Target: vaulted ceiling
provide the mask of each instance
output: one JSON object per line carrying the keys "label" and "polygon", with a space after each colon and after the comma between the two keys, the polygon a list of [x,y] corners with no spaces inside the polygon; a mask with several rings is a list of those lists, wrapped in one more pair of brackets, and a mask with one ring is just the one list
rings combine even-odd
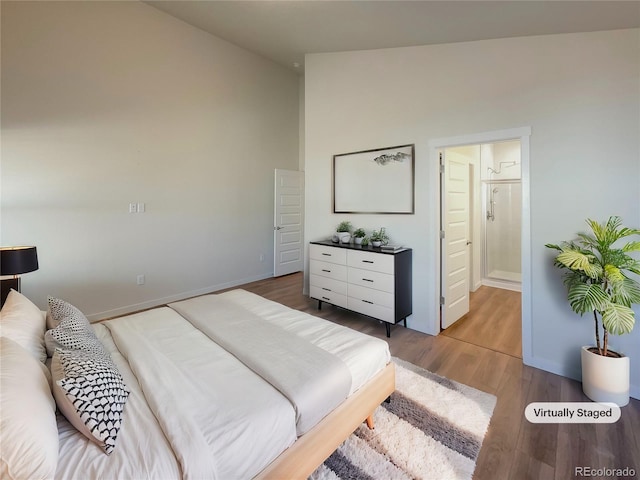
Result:
{"label": "vaulted ceiling", "polygon": [[221,1],[161,0],[147,0],[146,3],[192,25],[290,68],[303,71],[305,54],[314,53],[387,48],[470,41],[497,38],[633,28],[640,27],[640,1],[566,1],[562,0],[540,1],[476,1],[453,0],[444,1],[364,0],[341,1],[311,0],[302,1],[244,0]]}

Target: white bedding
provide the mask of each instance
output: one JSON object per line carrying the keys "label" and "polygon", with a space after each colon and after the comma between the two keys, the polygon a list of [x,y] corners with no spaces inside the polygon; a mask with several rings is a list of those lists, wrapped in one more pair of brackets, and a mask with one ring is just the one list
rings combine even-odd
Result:
{"label": "white bedding", "polygon": [[112,478],[131,479],[145,477],[150,479],[181,478],[182,472],[171,447],[146,402],[135,377],[113,343],[110,334],[104,325],[96,324],[94,330],[110,353],[131,392],[126,407],[126,417],[117,441],[117,446],[110,456],[105,455],[97,445],[80,433],[58,412],[57,419],[59,438],[59,459],[55,478],[84,480],[89,479],[105,479],[109,477],[105,472],[110,472]]}
{"label": "white bedding", "polygon": [[291,308],[241,289],[237,289],[217,295],[246,308],[253,313],[307,340],[317,346],[337,356],[346,364],[352,374],[352,382],[350,394],[357,390],[390,362],[390,354],[388,344],[384,341]]}
{"label": "white bedding", "polygon": [[168,305],[198,329],[270,384],[289,400],[296,412],[296,432],[298,436],[307,432],[348,397],[351,387],[351,375],[346,365],[341,359],[301,337],[267,321],[238,304],[220,295],[206,295]]}
{"label": "white bedding", "polygon": [[[292,404],[273,387],[170,308],[164,307],[111,320],[93,327],[110,352],[131,391],[125,410],[123,426],[114,452],[108,457],[59,416],[60,457],[56,479],[79,478],[148,478],[152,479],[199,478],[228,480],[253,477],[296,440],[296,413]],[[355,391],[390,361],[387,343],[281,305],[245,291],[236,290],[219,295],[335,355],[347,365],[352,378],[351,392]]]}

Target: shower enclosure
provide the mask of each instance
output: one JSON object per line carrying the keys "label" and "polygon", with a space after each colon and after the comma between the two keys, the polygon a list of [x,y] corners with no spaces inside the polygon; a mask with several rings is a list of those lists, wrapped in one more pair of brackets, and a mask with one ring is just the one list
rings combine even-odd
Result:
{"label": "shower enclosure", "polygon": [[489,145],[482,145],[481,150],[483,209],[485,213],[483,217],[483,276],[482,283],[486,285],[520,291],[521,277],[521,202],[522,194],[520,174],[520,142],[504,142]]}

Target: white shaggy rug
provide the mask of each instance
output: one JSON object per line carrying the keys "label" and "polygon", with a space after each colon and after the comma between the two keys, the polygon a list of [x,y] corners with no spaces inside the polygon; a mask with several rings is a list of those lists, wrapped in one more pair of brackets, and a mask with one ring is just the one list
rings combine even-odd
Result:
{"label": "white shaggy rug", "polygon": [[310,480],[393,480],[397,479],[454,480],[471,479],[475,468],[475,464],[496,403],[496,397],[437,375],[397,358],[393,358],[396,368],[396,391],[392,394],[390,403],[383,403],[374,413],[375,430],[370,430],[363,424],[310,476]]}

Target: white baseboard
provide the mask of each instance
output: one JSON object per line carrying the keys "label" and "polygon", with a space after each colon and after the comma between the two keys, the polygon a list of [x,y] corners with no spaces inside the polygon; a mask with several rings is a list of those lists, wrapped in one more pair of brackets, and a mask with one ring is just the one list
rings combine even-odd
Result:
{"label": "white baseboard", "polygon": [[87,315],[88,321],[93,322],[123,315],[159,306],[197,296],[212,293],[221,290],[261,280],[272,277],[274,273],[270,272],[265,274],[224,283],[206,287],[201,289],[189,291],[165,297],[150,300],[136,304],[129,305],[110,310]]}
{"label": "white baseboard", "polygon": [[522,284],[515,282],[496,280],[490,279],[483,279],[481,283],[486,286],[521,292],[522,290]]}

